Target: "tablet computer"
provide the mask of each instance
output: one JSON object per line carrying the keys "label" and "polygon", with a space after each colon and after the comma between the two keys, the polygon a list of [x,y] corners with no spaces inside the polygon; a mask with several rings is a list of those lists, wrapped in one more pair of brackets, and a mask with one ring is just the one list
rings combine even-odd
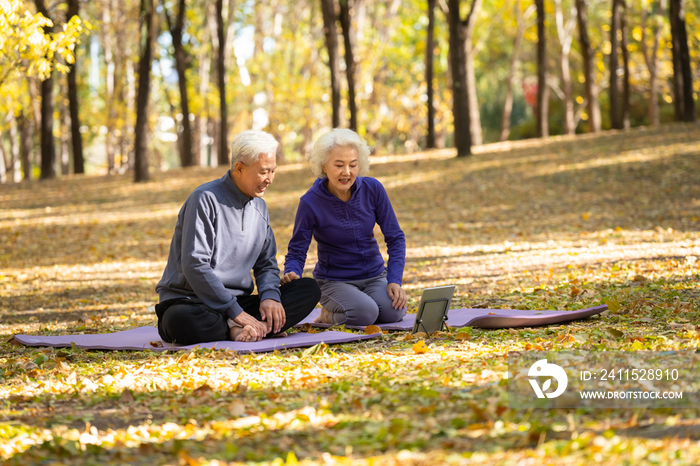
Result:
{"label": "tablet computer", "polygon": [[452,297],[455,289],[455,285],[449,285],[424,289],[417,313],[412,333],[421,332],[428,334],[444,329],[446,326],[447,314],[450,308]]}

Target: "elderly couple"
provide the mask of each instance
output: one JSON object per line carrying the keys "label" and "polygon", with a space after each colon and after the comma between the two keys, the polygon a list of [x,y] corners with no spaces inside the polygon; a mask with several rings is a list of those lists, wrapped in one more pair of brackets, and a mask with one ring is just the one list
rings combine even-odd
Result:
{"label": "elderly couple", "polygon": [[[269,133],[246,130],[231,141],[231,169],[221,178],[201,185],[189,196],[179,212],[164,273],[156,288],[160,301],[156,306],[159,334],[164,341],[184,345],[221,340],[252,342],[268,337],[285,336],[284,332],[306,318],[320,300],[322,307],[318,323],[365,325],[400,321],[406,313],[407,296],[401,286],[405,256],[405,239],[385,190],[378,180],[365,176],[369,170],[369,148],[359,135],[348,129],[335,129],[317,139],[311,159],[312,171],[319,177],[300,200],[285,262],[285,273],[281,278],[276,258],[277,248],[266,205],[261,198],[275,177],[277,142]],[[315,279],[301,278],[312,235],[318,244],[318,261],[313,273]],[[387,268],[373,233],[375,223],[379,225],[386,241],[389,259]]]}

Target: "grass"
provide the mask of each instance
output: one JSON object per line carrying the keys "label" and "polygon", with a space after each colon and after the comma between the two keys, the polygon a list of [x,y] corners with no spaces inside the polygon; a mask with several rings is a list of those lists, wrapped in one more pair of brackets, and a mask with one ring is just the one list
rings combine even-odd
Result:
{"label": "grass", "polygon": [[[565,325],[523,329],[451,331],[423,339],[429,350],[413,349],[419,340],[398,332],[361,343],[252,355],[202,349],[187,353],[110,352],[21,347],[11,343],[13,334],[99,333],[156,324],[151,307],[158,300],[153,289],[162,272],[177,212],[192,188],[223,174],[223,169],[200,168],[157,173],[153,182],[135,185],[128,176],[74,177],[39,183],[0,186],[0,459],[9,464],[410,464],[697,464],[700,460],[698,409],[510,409],[504,384],[509,352],[538,350],[695,351],[699,344],[700,276],[700,126],[679,124],[659,128],[489,145],[477,148],[474,156],[458,160],[450,149],[399,156],[374,156],[371,171],[385,185],[407,238],[407,263],[403,280],[412,313],[424,287],[447,284],[457,285],[453,307],[544,309],[578,309],[604,303],[611,307],[605,315]],[[282,165],[266,197],[278,243],[278,262],[283,263],[298,199],[313,181],[308,165]],[[313,245],[305,273],[310,275],[316,257]]]}

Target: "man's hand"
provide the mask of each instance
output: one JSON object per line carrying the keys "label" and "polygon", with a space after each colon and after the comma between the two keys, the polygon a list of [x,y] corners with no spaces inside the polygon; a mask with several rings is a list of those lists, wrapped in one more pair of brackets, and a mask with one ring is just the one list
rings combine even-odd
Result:
{"label": "man's hand", "polygon": [[297,279],[300,278],[295,272],[288,272],[282,277],[280,282],[281,284],[285,284]]}
{"label": "man's hand", "polygon": [[260,341],[268,332],[266,323],[259,321],[249,314],[244,311],[243,310],[233,321],[242,327],[251,326],[255,332],[250,332],[250,341]]}
{"label": "man's hand", "polygon": [[272,299],[264,299],[260,305],[260,312],[262,319],[266,324],[267,333],[273,332],[274,333],[279,333],[286,321],[286,313],[281,303]]}
{"label": "man's hand", "polygon": [[395,283],[389,283],[387,287],[388,296],[393,300],[392,304],[393,308],[398,309],[402,309],[406,307],[407,301],[407,296],[405,290],[399,285]]}

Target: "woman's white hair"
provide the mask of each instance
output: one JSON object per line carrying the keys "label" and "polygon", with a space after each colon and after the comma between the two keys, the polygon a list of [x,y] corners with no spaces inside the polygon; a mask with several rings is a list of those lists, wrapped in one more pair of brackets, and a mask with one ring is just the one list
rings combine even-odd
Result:
{"label": "woman's white hair", "polygon": [[231,143],[231,168],[235,167],[236,162],[240,162],[247,166],[256,162],[261,154],[276,153],[278,146],[278,141],[270,134],[263,131],[247,130],[236,135]]}
{"label": "woman's white hair", "polygon": [[358,174],[363,176],[369,174],[370,155],[370,149],[364,140],[355,132],[349,129],[336,128],[319,137],[315,143],[313,151],[309,159],[312,166],[312,171],[318,178],[325,178],[326,174],[323,170],[323,165],[327,164],[331,151],[336,147],[352,147],[357,150],[359,166]]}

